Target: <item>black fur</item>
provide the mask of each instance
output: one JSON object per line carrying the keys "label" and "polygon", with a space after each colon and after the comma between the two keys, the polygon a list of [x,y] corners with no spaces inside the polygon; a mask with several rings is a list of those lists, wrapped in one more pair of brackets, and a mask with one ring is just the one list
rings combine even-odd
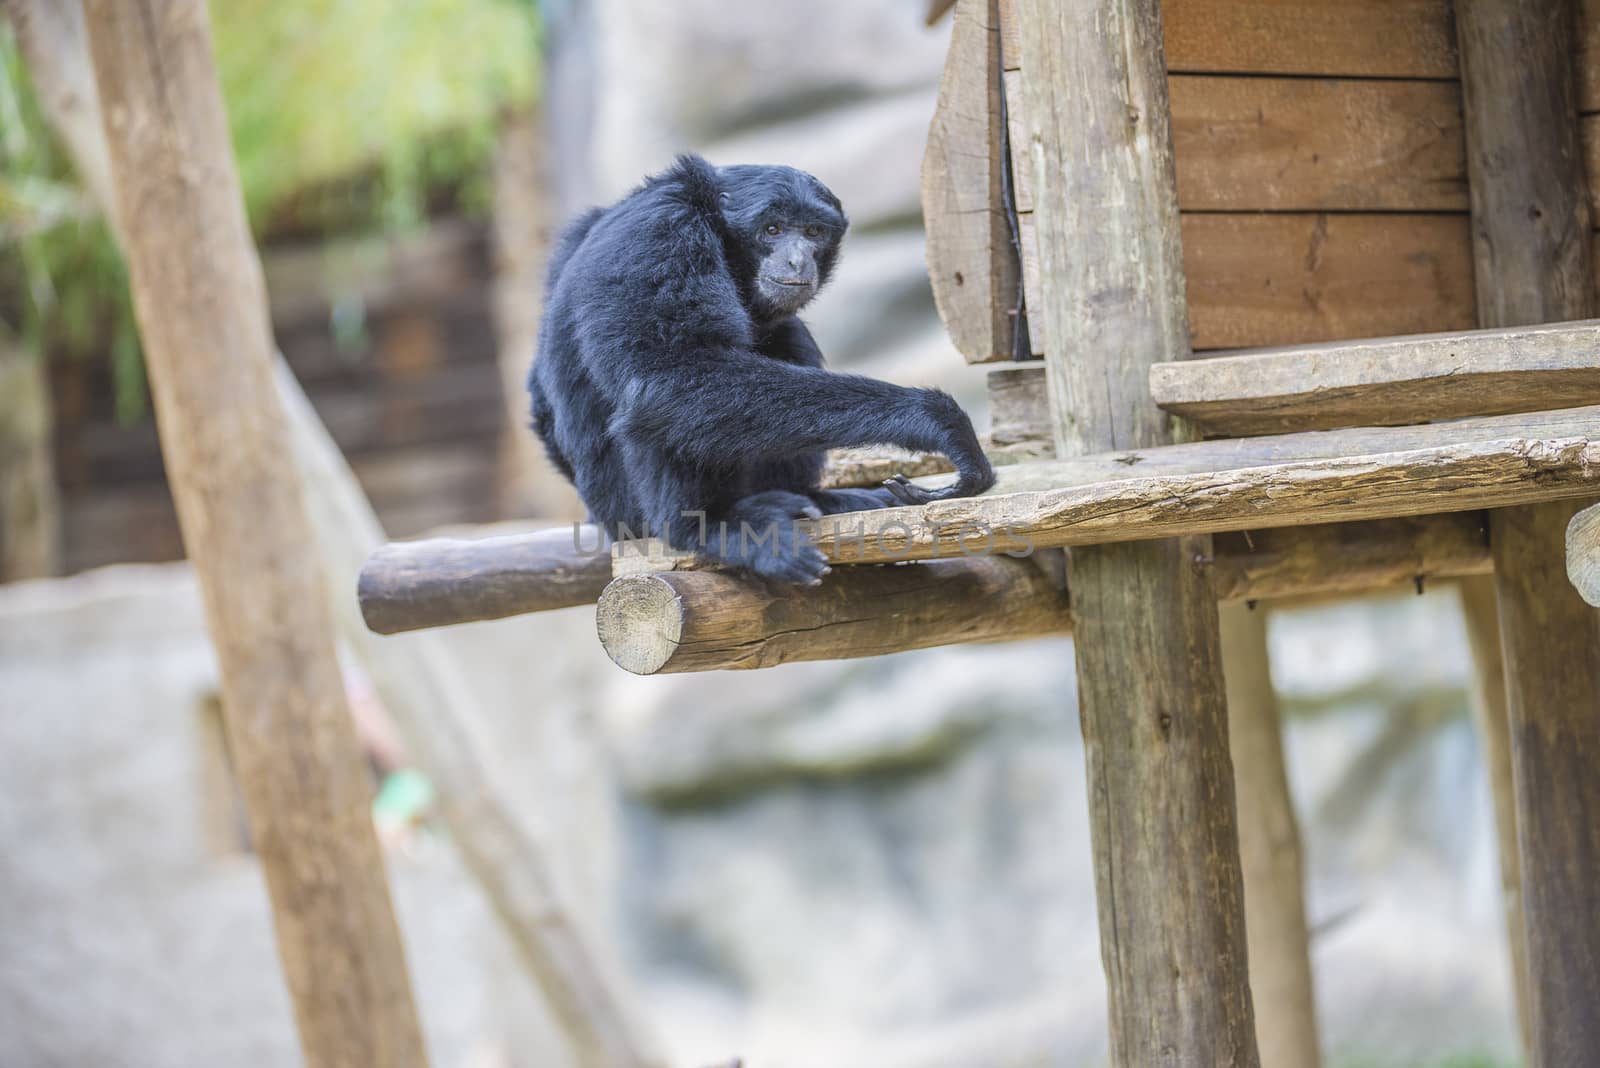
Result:
{"label": "black fur", "polygon": [[[594,519],[614,535],[623,526],[783,581],[814,584],[826,572],[825,559],[792,525],[796,518],[977,494],[995,480],[967,417],[948,394],[824,371],[821,352],[796,314],[829,278],[848,221],[837,198],[812,176],[787,167],[714,167],[699,157],[685,156],[614,205],[582,214],[565,229],[551,258],[545,316],[530,380],[533,424],[557,467],[574,483]],[[826,448],[877,444],[944,453],[959,470],[954,486],[931,492],[897,479],[878,489],[821,491],[817,485]]]}

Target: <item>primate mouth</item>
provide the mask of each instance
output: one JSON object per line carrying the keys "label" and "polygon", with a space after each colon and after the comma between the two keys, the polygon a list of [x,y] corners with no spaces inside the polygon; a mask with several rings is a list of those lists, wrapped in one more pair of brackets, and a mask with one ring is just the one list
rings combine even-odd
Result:
{"label": "primate mouth", "polygon": [[806,280],[787,280],[771,277],[773,276],[764,276],[768,282],[781,286],[795,288],[807,288],[811,287],[812,283]]}

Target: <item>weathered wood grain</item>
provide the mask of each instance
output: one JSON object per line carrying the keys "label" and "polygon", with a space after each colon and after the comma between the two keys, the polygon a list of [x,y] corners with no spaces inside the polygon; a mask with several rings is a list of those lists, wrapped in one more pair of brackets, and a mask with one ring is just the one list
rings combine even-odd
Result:
{"label": "weathered wood grain", "polygon": [[[835,563],[871,563],[949,557],[977,551],[1092,545],[1267,527],[1393,517],[1551,501],[1600,493],[1600,409],[1582,409],[1591,421],[1569,436],[1546,438],[1515,437],[1446,444],[1404,451],[1363,453],[1240,469],[1214,468],[1202,473],[1164,476],[1149,474],[1070,488],[1020,492],[827,518],[810,525],[813,538]],[[1000,470],[1007,472],[1054,468],[1057,464],[1028,464]]]}
{"label": "weathered wood grain", "polygon": [[770,667],[792,661],[855,658],[950,644],[1012,640],[1064,632],[1068,624],[1065,590],[1059,576],[1031,561],[992,556],[918,564],[850,569],[829,575],[818,588],[800,589],[764,583],[728,573],[700,570],[625,575],[610,583],[598,601],[597,626],[602,645],[617,665],[638,674]]}
{"label": "weathered wood grain", "polygon": [[611,577],[610,551],[599,528],[571,523],[539,532],[474,539],[439,538],[388,544],[372,554],[361,570],[357,593],[366,624],[373,632],[388,634],[593,603]]}
{"label": "weathered wood grain", "polygon": [[[1196,350],[1294,344],[1345,338],[1471,329],[1475,324],[1471,246],[1467,218],[1454,215],[1362,214],[1218,214],[1183,214],[1181,222],[1191,333]],[[1043,302],[1033,215],[1020,217],[1024,275],[1030,319]],[[1041,351],[1043,331],[1034,327],[1034,350]]]}
{"label": "weathered wood grain", "polygon": [[[779,587],[710,567],[692,556],[653,544],[619,546],[613,564],[617,577],[600,596],[598,617],[601,642],[618,665],[642,674],[766,667],[799,660],[849,659],[949,644],[1017,640],[1070,631],[1059,554],[1041,552],[1020,561],[999,555],[904,565],[836,569],[818,589]],[[1483,513],[1469,512],[1413,518],[1232,533],[1216,537],[1212,587],[1219,601],[1245,603],[1288,597],[1346,595],[1452,577],[1486,574],[1490,563]]]}
{"label": "weathered wood grain", "polygon": [[[1531,1062],[1544,1068],[1584,1062],[1600,1046],[1600,932],[1600,775],[1600,612],[1584,604],[1563,573],[1564,532],[1577,505],[1565,502],[1491,512],[1491,541],[1507,687],[1529,984]],[[1469,157],[1478,315],[1486,328],[1585,318],[1596,314],[1589,214],[1571,64],[1576,48],[1572,5],[1564,0],[1456,0]]]}
{"label": "weathered wood grain", "polygon": [[1251,352],[1217,354],[1205,360],[1175,361],[1154,365],[1150,375],[1151,397],[1161,408],[1203,426],[1208,432],[1236,436],[1353,426],[1384,426],[1600,404],[1600,320],[1583,322],[1318,344]]}
{"label": "weathered wood grain", "polygon": [[[1473,667],[1473,713],[1492,799],[1502,895],[1502,906],[1518,1030],[1523,1039],[1523,1054],[1527,1063],[1533,1063],[1526,1039],[1533,1034],[1525,932],[1522,909],[1521,868],[1516,822],[1516,808],[1505,665],[1500,638],[1498,605],[1492,573],[1466,578],[1457,584]],[[1483,518],[1487,538],[1487,514]]]}
{"label": "weathered wood grain", "polygon": [[936,307],[955,347],[971,362],[1011,358],[1017,333],[1013,310],[1019,301],[1020,263],[1011,235],[1003,192],[1003,113],[999,61],[998,0],[959,0],[951,40],[922,166],[921,195],[926,234],[926,254]]}
{"label": "weathered wood grain", "polygon": [[[1242,77],[1176,74],[1169,79],[1180,208],[1185,211],[1466,211],[1468,202],[1459,86],[1455,82]],[[1015,168],[1016,203],[1020,212],[1033,210],[1031,167]],[[1021,144],[1027,120],[1019,103],[1008,107],[1013,144]],[[1022,99],[1022,71],[1005,73],[1008,103]]]}
{"label": "weathered wood grain", "polygon": [[[1191,537],[1138,544],[1102,545],[1070,555],[1068,564],[1103,962],[1107,974],[1111,1063],[1123,1068],[1180,1060],[1233,1068],[1259,1066],[1249,986],[1236,821],[1216,604],[1199,559],[1211,557],[1211,539]],[[1021,66],[1028,71],[1022,94],[1034,182],[1041,303],[1028,302],[1030,325],[1042,328],[1053,435],[1057,456],[1158,445],[1171,439],[1172,426],[1147,399],[1145,380],[1150,363],[1187,355],[1189,343],[1160,4],[1155,0],[1094,0],[1085,3],[1021,0],[1017,6]]]}
{"label": "weathered wood grain", "polygon": [[1566,559],[1568,578],[1587,604],[1600,608],[1600,505],[1587,508],[1572,517],[1566,532]]}
{"label": "weathered wood grain", "polygon": [[1299,830],[1290,792],[1281,733],[1279,705],[1271,677],[1266,612],[1237,604],[1221,609],[1221,633],[1227,693],[1229,739],[1238,801],[1240,854],[1246,889],[1245,904],[1250,977],[1262,1063],[1277,1068],[1318,1068],[1320,1059],[1305,900],[1304,869]]}
{"label": "weathered wood grain", "polygon": [[[1162,7],[1166,62],[1172,71],[1200,72],[1451,79],[1458,74],[1449,0],[1189,0],[1166,0]],[[1016,0],[1001,0],[1005,69],[1017,69],[1022,63],[1015,18]]]}
{"label": "weathered wood grain", "polygon": [[188,552],[200,582],[210,636],[219,662],[228,747],[271,901],[278,950],[305,1062],[314,1066],[420,1067],[428,1062],[371,815],[371,782],[347,705],[312,536],[272,375],[273,345],[260,264],[250,237],[213,56],[204,0],[89,0],[84,11],[133,298],[168,473]]}

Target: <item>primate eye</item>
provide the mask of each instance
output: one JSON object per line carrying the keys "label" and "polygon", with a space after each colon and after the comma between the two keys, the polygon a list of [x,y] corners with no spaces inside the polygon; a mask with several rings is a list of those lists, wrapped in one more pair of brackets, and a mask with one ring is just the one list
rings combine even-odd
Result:
{"label": "primate eye", "polygon": [[820,226],[813,224],[805,226],[804,231],[805,236],[809,238],[817,238],[822,232]]}
{"label": "primate eye", "polygon": [[765,231],[768,235],[777,236],[783,232],[783,228],[777,224],[769,224],[765,229]]}

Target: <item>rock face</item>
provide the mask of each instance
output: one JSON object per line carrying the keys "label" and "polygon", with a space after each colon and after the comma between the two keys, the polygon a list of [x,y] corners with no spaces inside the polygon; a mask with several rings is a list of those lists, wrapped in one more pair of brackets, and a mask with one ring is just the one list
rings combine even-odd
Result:
{"label": "rock face", "polygon": [[[0,896],[0,1064],[20,1068],[66,1065],[133,1065],[174,1068],[230,1064],[286,1068],[302,1063],[273,940],[267,896],[244,823],[220,728],[216,668],[205,634],[198,590],[186,565],[111,568],[64,580],[0,588]],[[391,853],[389,874],[433,1065],[478,1068],[502,1063],[515,1035],[532,1048],[552,1045],[552,1033],[525,979],[514,969],[487,905],[446,844],[440,842],[410,857]]]}

